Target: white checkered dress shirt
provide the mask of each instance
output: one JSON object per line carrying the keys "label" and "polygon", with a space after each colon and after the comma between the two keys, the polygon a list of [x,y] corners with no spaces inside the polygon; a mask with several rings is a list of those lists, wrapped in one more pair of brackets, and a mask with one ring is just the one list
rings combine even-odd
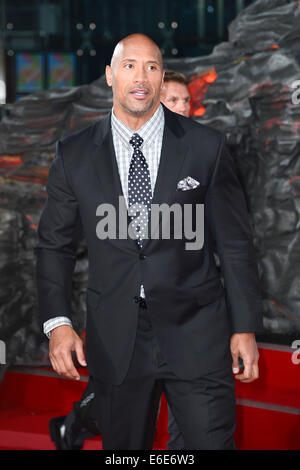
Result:
{"label": "white checkered dress shirt", "polygon": [[[133,149],[129,142],[132,135],[136,132],[143,138],[143,143],[141,146],[141,150],[147,161],[149,168],[151,182],[152,196],[154,191],[157,175],[160,159],[164,127],[164,113],[161,103],[153,116],[137,131],[132,130],[116,117],[112,108],[111,117],[111,124],[113,140],[120,179],[125,201],[128,208],[128,176],[130,163],[133,152]],[[68,325],[72,327],[72,321],[67,317],[61,316],[57,316],[44,323],[44,333],[50,338],[50,331],[55,328],[62,325]],[[144,289],[141,284],[140,296],[145,297]]]}

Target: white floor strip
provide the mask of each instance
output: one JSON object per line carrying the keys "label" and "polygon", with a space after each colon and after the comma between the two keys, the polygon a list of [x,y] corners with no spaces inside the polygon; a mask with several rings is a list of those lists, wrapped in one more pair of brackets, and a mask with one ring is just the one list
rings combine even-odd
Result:
{"label": "white floor strip", "polygon": [[300,415],[300,409],[292,407],[281,405],[256,401],[247,399],[237,399],[236,402],[237,405],[250,407],[254,408],[263,409],[270,411],[275,411],[277,412],[291,414]]}

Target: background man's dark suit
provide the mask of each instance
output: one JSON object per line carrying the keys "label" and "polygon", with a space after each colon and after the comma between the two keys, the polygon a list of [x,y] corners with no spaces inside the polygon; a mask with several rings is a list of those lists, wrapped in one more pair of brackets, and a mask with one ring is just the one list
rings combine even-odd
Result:
{"label": "background man's dark suit", "polygon": [[[191,379],[227,365],[231,362],[229,346],[231,333],[254,332],[262,328],[261,305],[255,256],[244,195],[236,175],[233,160],[227,151],[223,136],[217,131],[171,112],[164,107],[165,127],[160,164],[152,203],[205,204],[204,246],[201,250],[185,250],[186,240],[146,240],[141,252],[133,239],[98,240],[95,227],[100,219],[95,212],[100,203],[112,203],[118,210],[118,198],[122,191],[114,152],[110,123],[110,114],[92,126],[58,143],[56,157],[50,170],[47,186],[48,199],[38,227],[37,264],[37,279],[40,315],[43,322],[57,315],[71,317],[70,303],[72,291],[72,274],[75,264],[76,243],[83,227],[86,238],[89,257],[89,283],[87,293],[86,351],[88,368],[93,375],[113,384],[120,384],[126,375],[134,347],[138,312],[137,296],[143,283],[150,315],[162,351],[170,368],[181,379]],[[200,182],[200,187],[187,191],[177,191],[177,182],[188,175]],[[215,240],[225,282],[225,291],[212,253]],[[222,308],[213,303],[221,298]]]}

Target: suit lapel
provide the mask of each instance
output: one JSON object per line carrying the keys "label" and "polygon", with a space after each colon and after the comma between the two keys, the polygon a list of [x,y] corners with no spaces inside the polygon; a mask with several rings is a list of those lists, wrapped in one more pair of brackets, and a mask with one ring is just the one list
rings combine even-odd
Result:
{"label": "suit lapel", "polygon": [[[184,132],[177,119],[175,113],[170,112],[164,105],[165,122],[161,154],[159,166],[152,200],[152,204],[170,203],[173,194],[176,189],[178,178],[187,150],[187,146],[183,141],[182,137]],[[111,122],[111,112],[95,126],[94,144],[91,157],[100,183],[100,189],[105,199],[105,202],[112,204],[115,208],[118,216],[119,200],[119,196],[124,196],[120,179],[114,148],[110,122]],[[123,247],[137,252],[140,250],[137,245],[136,241],[128,237],[123,240],[117,239],[116,242],[121,243]],[[153,243],[159,241],[149,238],[143,242],[143,251]],[[150,212],[149,221],[149,235],[150,237],[151,217]],[[127,217],[127,226],[130,221],[129,217]],[[119,223],[117,223],[117,235],[119,228]]]}
{"label": "suit lapel", "polygon": [[[165,203],[170,204],[173,194],[176,190],[178,178],[187,152],[187,145],[182,138],[184,134],[184,131],[179,123],[175,113],[173,113],[163,106],[165,115],[165,123],[162,146],[161,154],[157,177],[152,200],[152,204],[160,204]],[[150,238],[144,241],[143,249],[149,248],[150,244],[159,241]],[[151,212],[149,218],[149,237],[150,237],[151,221]],[[156,234],[157,228],[157,224],[155,228],[153,225],[152,229]]]}
{"label": "suit lapel", "polygon": [[100,187],[107,203],[112,203],[116,209],[118,206],[119,196],[124,196],[119,175],[113,142],[112,134],[110,126],[110,120],[111,112],[109,115],[104,118],[102,122],[102,126],[96,130],[94,141],[97,144],[92,153],[92,157],[98,177],[101,183]]}
{"label": "suit lapel", "polygon": [[177,178],[183,163],[186,153],[187,145],[183,143],[181,138],[183,133],[183,130],[176,119],[175,114],[170,112],[164,106],[165,114],[165,124],[160,161],[156,182],[153,195],[152,203],[169,202],[171,195],[176,189]]}
{"label": "suit lapel", "polygon": [[[119,214],[119,196],[124,197],[114,148],[111,127],[111,112],[99,123],[98,129],[96,125],[94,140],[95,145],[93,147],[91,156],[100,184],[99,188],[104,197],[105,203],[109,203],[116,209],[117,223],[116,222],[117,239],[110,241],[115,242],[119,245],[121,244],[124,249],[128,249],[135,252],[139,250],[136,241],[127,236],[127,228],[130,220],[126,211],[126,220],[122,226],[124,225],[126,239],[119,239],[118,236],[120,227]],[[125,205],[123,209],[127,209]]]}

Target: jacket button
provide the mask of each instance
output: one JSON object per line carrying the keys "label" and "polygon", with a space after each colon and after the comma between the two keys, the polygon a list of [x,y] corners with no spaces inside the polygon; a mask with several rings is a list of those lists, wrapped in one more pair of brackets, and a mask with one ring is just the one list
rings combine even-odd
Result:
{"label": "jacket button", "polygon": [[146,255],[141,253],[140,252],[139,257],[141,260],[145,260],[146,259]]}

